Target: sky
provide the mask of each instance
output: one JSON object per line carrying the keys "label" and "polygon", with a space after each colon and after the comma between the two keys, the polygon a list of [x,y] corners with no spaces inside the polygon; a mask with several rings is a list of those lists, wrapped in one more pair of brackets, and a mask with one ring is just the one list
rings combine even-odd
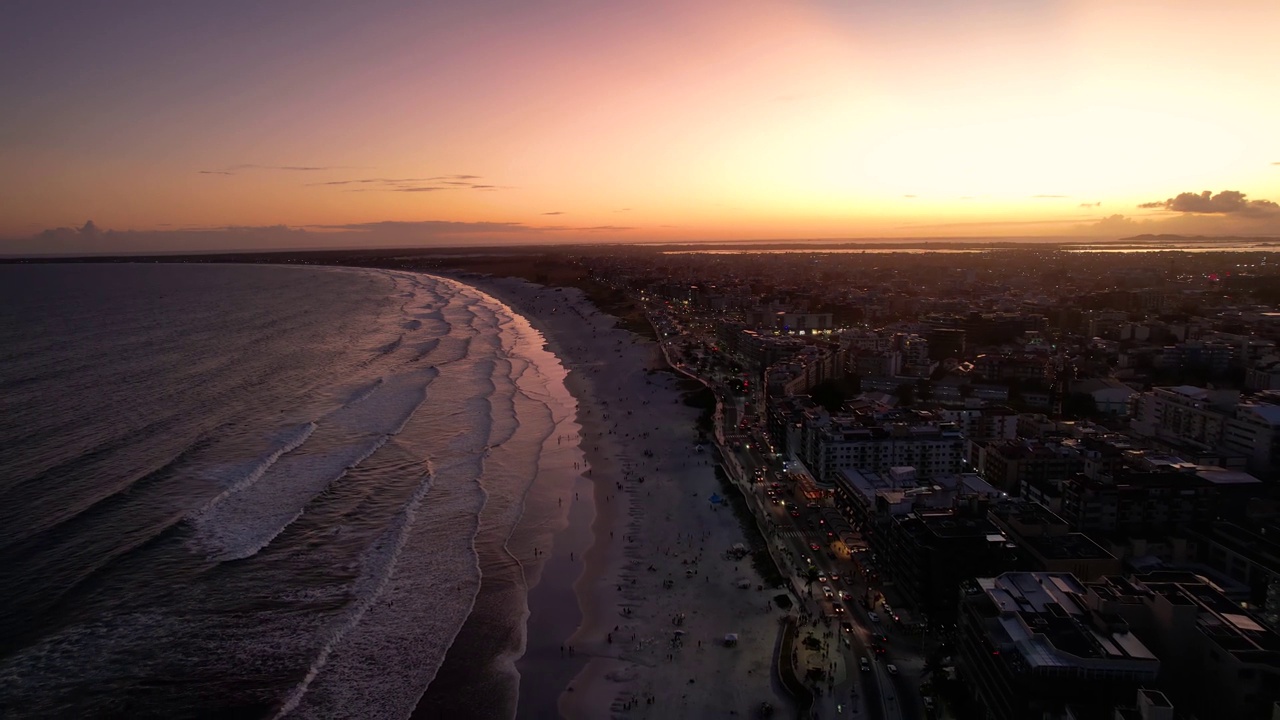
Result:
{"label": "sky", "polygon": [[1280,235],[1280,2],[1265,0],[665,0],[269,1],[6,0],[0,14],[0,252],[166,251],[340,246],[783,239],[1070,236],[1112,238],[1144,233]]}

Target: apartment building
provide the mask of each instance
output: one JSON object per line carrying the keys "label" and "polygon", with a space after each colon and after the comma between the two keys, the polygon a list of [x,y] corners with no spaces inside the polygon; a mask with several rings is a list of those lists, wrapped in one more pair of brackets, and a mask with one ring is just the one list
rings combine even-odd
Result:
{"label": "apartment building", "polygon": [[841,470],[853,469],[881,472],[894,467],[913,467],[921,477],[961,472],[965,456],[963,435],[956,425],[924,414],[901,411],[881,416],[806,416],[803,445],[800,449],[799,456],[821,482],[832,483]]}
{"label": "apartment building", "polygon": [[1072,575],[1064,573],[1014,572],[991,578],[979,578],[965,584],[960,591],[958,622],[959,673],[990,720],[1018,720],[1051,716],[1069,706],[1105,711],[1130,701],[1141,686],[1156,682],[1161,664],[1154,653],[1130,631],[1123,618],[1098,612],[1086,604],[1087,587]]}
{"label": "apartment building", "polygon": [[1230,718],[1242,720],[1269,720],[1273,704],[1280,699],[1280,637],[1227,597],[1212,583],[1199,575],[1184,571],[1162,571],[1127,577],[1111,576],[1088,585],[1087,605],[1103,615],[1123,618],[1132,633],[1156,654],[1161,664],[1159,687],[1178,705],[1207,718]]}

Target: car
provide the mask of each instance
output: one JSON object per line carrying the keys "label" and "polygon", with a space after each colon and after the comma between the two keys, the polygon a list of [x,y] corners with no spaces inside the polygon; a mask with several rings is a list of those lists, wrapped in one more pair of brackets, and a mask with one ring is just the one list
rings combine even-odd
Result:
{"label": "car", "polygon": [[827,583],[828,579],[828,576],[824,573],[819,573],[818,577],[818,581],[823,583]]}
{"label": "car", "polygon": [[853,627],[851,623],[846,621],[840,623],[840,626],[843,631],[847,633],[853,633]]}
{"label": "car", "polygon": [[838,594],[840,599],[844,601],[848,601],[852,599],[852,594],[845,590],[841,590]]}
{"label": "car", "polygon": [[845,607],[837,603],[833,605],[833,609],[836,615],[841,615],[845,613]]}
{"label": "car", "polygon": [[886,671],[892,675],[896,675],[898,672],[896,665],[892,664],[886,664]]}
{"label": "car", "polygon": [[820,550],[820,546],[816,543],[810,543],[809,546],[811,550],[815,551],[815,552]]}
{"label": "car", "polygon": [[829,573],[829,578],[833,581],[837,581],[841,578],[840,577],[838,573],[832,572],[833,573]]}
{"label": "car", "polygon": [[877,613],[873,612],[868,612],[868,617],[872,623],[880,623],[880,617]]}
{"label": "car", "polygon": [[886,643],[889,641],[888,636],[882,633],[874,634],[876,640],[882,643]]}
{"label": "car", "polygon": [[870,663],[867,657],[864,656],[860,658],[860,667],[863,672],[870,672],[871,668]]}
{"label": "car", "polygon": [[795,509],[790,510],[790,515],[794,518],[799,518],[800,514],[799,510]]}
{"label": "car", "polygon": [[832,589],[828,586],[822,586],[822,592],[826,598],[830,599],[834,597],[834,593]]}

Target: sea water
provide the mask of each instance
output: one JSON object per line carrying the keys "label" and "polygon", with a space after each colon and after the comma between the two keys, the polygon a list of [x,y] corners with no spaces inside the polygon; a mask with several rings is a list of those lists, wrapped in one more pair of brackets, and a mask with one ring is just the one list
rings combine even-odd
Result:
{"label": "sea water", "polygon": [[[529,565],[530,548],[564,523],[552,499],[572,482],[570,448],[556,439],[577,432],[562,367],[530,326],[497,300],[451,280],[391,271],[266,266],[156,264],[0,265],[0,715],[7,717],[387,717],[431,716],[430,702],[483,687],[483,701],[467,703],[472,717],[511,717],[517,700],[514,661],[523,651],[527,590],[538,569]],[[418,706],[448,655],[451,688],[437,688]],[[467,647],[452,647],[465,625]]]}

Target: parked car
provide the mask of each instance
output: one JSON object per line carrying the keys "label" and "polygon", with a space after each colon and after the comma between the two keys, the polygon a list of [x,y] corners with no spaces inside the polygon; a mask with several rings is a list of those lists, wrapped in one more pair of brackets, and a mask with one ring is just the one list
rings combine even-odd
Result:
{"label": "parked car", "polygon": [[872,623],[880,623],[880,617],[877,613],[873,612],[868,612],[868,617]]}
{"label": "parked car", "polygon": [[892,675],[896,675],[898,672],[896,665],[892,664],[887,664],[886,667],[887,672]]}
{"label": "parked car", "polygon": [[860,658],[860,667],[863,672],[870,672],[871,668],[870,663],[867,657],[864,656]]}

